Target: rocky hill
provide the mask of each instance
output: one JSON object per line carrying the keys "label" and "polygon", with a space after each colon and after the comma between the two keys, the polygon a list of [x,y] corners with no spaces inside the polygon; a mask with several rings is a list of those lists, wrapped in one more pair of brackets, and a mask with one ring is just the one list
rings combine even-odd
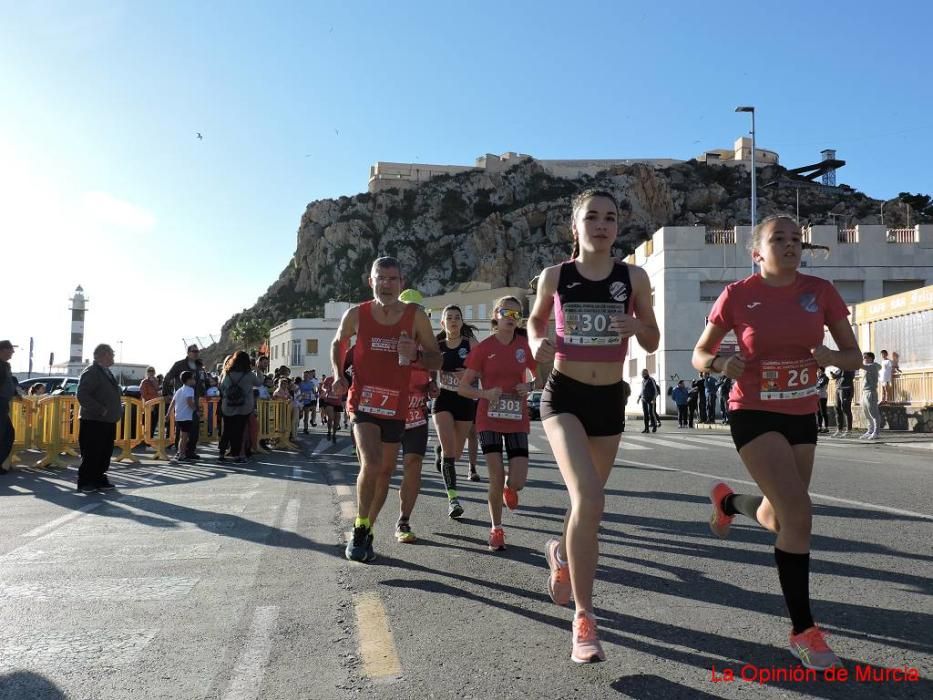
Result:
{"label": "rocky hill", "polygon": [[[585,187],[597,187],[614,193],[621,206],[619,253],[625,255],[661,226],[698,224],[721,229],[748,222],[750,176],[744,169],[692,161],[659,170],[644,165],[618,166],[591,177],[571,180],[553,177],[531,158],[502,173],[479,171],[439,177],[418,186],[318,201],[309,204],[300,221],[297,249],[290,263],[254,306],[232,317],[223,327],[222,341],[211,355],[231,349],[230,330],[238,320],[258,319],[273,325],[292,317],[321,316],[324,302],[333,299],[358,300],[369,296],[365,280],[371,260],[381,255],[394,255],[402,261],[408,284],[428,295],[447,290],[462,282],[479,279],[495,286],[524,286],[541,268],[566,256],[570,249],[570,198]],[[877,224],[881,202],[845,186],[826,188],[790,176],[778,165],[759,170],[758,208],[760,218],[776,212],[794,212],[799,188],[801,221],[817,224],[832,223],[834,215],[840,225]],[[903,225],[904,207],[889,207],[885,222],[890,226]]]}

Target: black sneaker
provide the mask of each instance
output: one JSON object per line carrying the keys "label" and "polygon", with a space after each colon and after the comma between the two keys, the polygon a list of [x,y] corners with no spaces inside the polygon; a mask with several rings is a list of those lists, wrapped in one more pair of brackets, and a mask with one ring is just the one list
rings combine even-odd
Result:
{"label": "black sneaker", "polygon": [[463,515],[464,511],[457,498],[449,500],[448,516],[452,519],[458,519]]}
{"label": "black sneaker", "polygon": [[354,528],[352,538],[346,545],[345,555],[348,560],[353,561],[363,562],[367,561],[368,549],[371,548],[371,541],[368,527],[359,526]]}
{"label": "black sneaker", "polygon": [[471,482],[480,482],[481,480],[480,476],[475,468],[470,468],[468,477]]}
{"label": "black sneaker", "polygon": [[376,555],[374,551],[373,546],[374,536],[371,530],[370,530],[367,536],[366,543],[365,558],[362,560],[366,563],[370,563],[376,559]]}
{"label": "black sneaker", "polygon": [[96,488],[98,490],[112,490],[116,489],[116,486],[110,482],[107,478],[103,478],[98,484]]}
{"label": "black sneaker", "polygon": [[442,473],[442,447],[439,445],[435,445],[435,466],[438,473]]}
{"label": "black sneaker", "polygon": [[98,489],[94,485],[78,483],[76,487],[78,491],[83,492],[92,492]]}

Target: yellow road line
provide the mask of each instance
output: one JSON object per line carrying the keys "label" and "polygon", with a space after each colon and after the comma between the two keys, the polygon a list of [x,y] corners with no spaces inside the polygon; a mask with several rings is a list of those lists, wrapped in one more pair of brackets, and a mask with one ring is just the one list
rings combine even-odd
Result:
{"label": "yellow road line", "polygon": [[357,627],[364,674],[370,678],[386,680],[392,677],[399,677],[401,673],[400,662],[392,634],[389,628],[387,615],[379,595],[373,592],[366,592],[357,597],[355,604]]}

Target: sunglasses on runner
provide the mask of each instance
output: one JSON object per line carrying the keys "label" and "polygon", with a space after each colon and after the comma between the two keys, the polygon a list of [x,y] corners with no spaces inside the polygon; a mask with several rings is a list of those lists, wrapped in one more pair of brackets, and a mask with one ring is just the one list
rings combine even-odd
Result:
{"label": "sunglasses on runner", "polygon": [[522,312],[514,310],[502,308],[497,309],[497,313],[501,316],[506,318],[510,318],[516,321],[522,321]]}

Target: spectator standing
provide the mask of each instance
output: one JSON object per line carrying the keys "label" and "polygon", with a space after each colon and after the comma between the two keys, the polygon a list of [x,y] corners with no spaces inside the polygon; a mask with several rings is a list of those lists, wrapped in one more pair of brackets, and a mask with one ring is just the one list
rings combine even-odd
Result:
{"label": "spectator standing", "polygon": [[[155,367],[148,367],[146,371],[146,377],[140,382],[140,398],[144,404],[151,400],[159,398],[161,391],[161,387],[159,383],[156,379]],[[150,429],[148,437],[154,438],[158,427],[158,418],[159,410],[158,406],[153,406],[150,410]]]}
{"label": "spectator standing", "polygon": [[12,374],[10,362],[16,347],[8,340],[1,340],[0,345],[0,474],[7,471],[3,465],[10,454],[15,440],[15,431],[10,415],[10,402],[17,394],[18,383]]}
{"label": "spectator standing", "polygon": [[828,390],[829,378],[824,367],[819,367],[816,386],[818,392],[819,404],[816,416],[818,432],[823,433],[829,433],[828,414]]}
{"label": "spectator standing", "polygon": [[170,403],[169,410],[174,409],[175,425],[176,432],[179,436],[179,446],[174,461],[194,461],[187,457],[187,447],[193,425],[193,416],[196,410],[194,385],[196,380],[194,371],[186,370],[181,373],[180,379],[183,385],[175,392]]}
{"label": "spectator standing", "polygon": [[861,401],[864,415],[868,424],[867,431],[858,439],[867,440],[873,440],[878,439],[881,426],[881,418],[879,408],[878,386],[881,367],[875,360],[875,355],[871,352],[864,352],[863,357],[864,363],[862,368],[863,380]]}
{"label": "spectator standing", "polygon": [[650,375],[647,368],[642,370],[642,387],[639,399],[642,405],[644,420],[644,428],[642,433],[648,433],[650,428],[650,432],[656,432],[660,422],[657,413],[655,403],[659,393],[659,388],[656,382]]}
{"label": "spectator standing", "polygon": [[698,411],[700,395],[702,394],[702,385],[700,380],[692,380],[688,392],[688,427],[693,428],[698,417],[697,413]]}
{"label": "spectator standing", "polygon": [[80,406],[80,422],[79,445],[82,460],[78,472],[77,488],[81,491],[101,490],[114,488],[106,476],[112,455],[116,434],[116,424],[122,416],[121,389],[109,368],[114,364],[114,351],[109,345],[101,344],[96,347],[93,354],[94,362],[81,373],[76,396]]}
{"label": "spectator standing", "polygon": [[631,385],[624,380],[621,380],[622,388],[622,410],[621,419],[622,423],[621,427],[621,431],[624,432],[626,420],[626,406],[631,394]]}
{"label": "spectator standing", "polygon": [[707,422],[711,424],[715,423],[716,419],[717,387],[717,380],[708,372],[704,381],[704,386],[706,402]]}
{"label": "spectator standing", "polygon": [[707,408],[706,403],[705,380],[707,373],[703,372],[700,372],[698,378],[693,381],[692,386],[697,392],[697,402],[699,418],[698,423],[707,423]]}
{"label": "spectator standing", "polygon": [[852,428],[853,420],[851,407],[853,402],[855,372],[851,370],[842,370],[837,368],[831,372],[832,378],[836,380],[836,399],[835,406],[837,430],[833,433],[832,437],[847,437]]}
{"label": "spectator standing", "polygon": [[688,414],[689,392],[686,387],[683,380],[679,380],[672,392],[672,398],[678,410],[678,428],[684,428],[688,427]]}
{"label": "spectator standing", "polygon": [[719,398],[720,413],[723,425],[729,423],[728,401],[733,382],[731,378],[723,374],[717,383]]}
{"label": "spectator standing", "polygon": [[[192,371],[195,376],[195,403],[197,407],[200,399],[205,395],[207,375],[199,358],[200,350],[196,344],[188,345],[186,357],[176,362],[164,377],[162,390],[165,397],[173,396],[183,383],[180,378],[183,371]],[[192,420],[192,430],[188,443],[186,457],[193,459],[197,459],[196,449],[200,428],[200,416],[196,407]],[[179,434],[176,430],[176,447],[178,443]]]}
{"label": "spectator standing", "polygon": [[892,389],[894,372],[894,363],[888,356],[889,354],[887,350],[881,350],[880,374],[881,392],[880,402],[883,404],[891,401],[893,397]]}
{"label": "spectator standing", "polygon": [[244,439],[247,425],[256,408],[254,390],[262,386],[263,380],[251,371],[249,356],[243,351],[237,351],[230,362],[229,369],[225,374],[221,385],[223,424],[223,442],[230,445],[230,457],[236,462],[241,463],[247,461],[242,455],[244,444],[249,441]]}

